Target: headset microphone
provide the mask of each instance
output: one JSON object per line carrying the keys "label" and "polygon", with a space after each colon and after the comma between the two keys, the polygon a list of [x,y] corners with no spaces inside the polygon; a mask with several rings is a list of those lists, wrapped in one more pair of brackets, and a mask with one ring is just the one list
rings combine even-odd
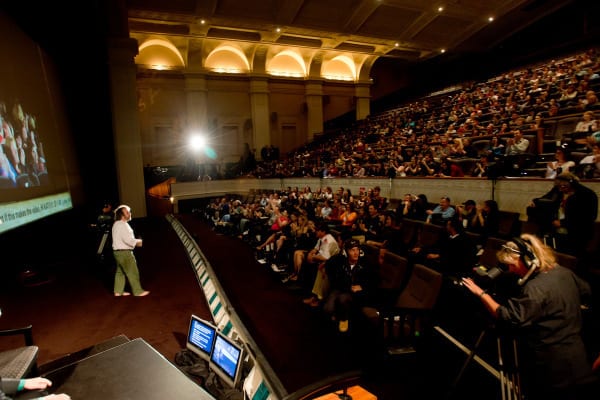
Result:
{"label": "headset microphone", "polygon": [[530,246],[523,240],[519,238],[513,238],[513,242],[517,245],[520,256],[523,261],[528,269],[527,273],[521,278],[517,282],[519,286],[523,286],[532,275],[539,267],[540,261],[532,250]]}
{"label": "headset microphone", "polygon": [[518,285],[521,286],[526,283],[526,282],[531,276],[534,273],[538,266],[536,262],[532,263],[527,273],[521,278],[517,280]]}

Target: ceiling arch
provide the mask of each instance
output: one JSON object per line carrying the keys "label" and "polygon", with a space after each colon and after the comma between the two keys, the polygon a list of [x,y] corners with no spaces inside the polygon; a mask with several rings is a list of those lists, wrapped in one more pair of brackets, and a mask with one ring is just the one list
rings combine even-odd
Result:
{"label": "ceiling arch", "polygon": [[147,65],[154,69],[169,69],[185,67],[185,62],[183,57],[177,48],[172,43],[165,39],[150,39],[145,41],[139,46],[138,53],[135,59],[136,64]]}
{"label": "ceiling arch", "polygon": [[250,71],[250,64],[244,52],[238,48],[231,45],[224,45],[218,47],[208,54],[206,58],[204,67],[215,72],[236,73],[245,73]]}
{"label": "ceiling arch", "polygon": [[290,49],[286,49],[276,54],[267,62],[267,72],[272,75],[291,77],[299,77],[303,78],[307,76],[307,68],[303,58],[299,53]]}

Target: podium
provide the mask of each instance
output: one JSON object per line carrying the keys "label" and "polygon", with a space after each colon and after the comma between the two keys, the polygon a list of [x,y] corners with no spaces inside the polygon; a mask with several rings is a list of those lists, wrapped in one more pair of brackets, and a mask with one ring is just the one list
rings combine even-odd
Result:
{"label": "podium", "polygon": [[185,374],[141,338],[138,338],[54,370],[43,375],[54,383],[47,391],[54,393],[67,393],[74,399],[96,400],[117,399],[142,400],[162,400],[167,399],[190,400],[214,400],[214,397],[193,381]]}

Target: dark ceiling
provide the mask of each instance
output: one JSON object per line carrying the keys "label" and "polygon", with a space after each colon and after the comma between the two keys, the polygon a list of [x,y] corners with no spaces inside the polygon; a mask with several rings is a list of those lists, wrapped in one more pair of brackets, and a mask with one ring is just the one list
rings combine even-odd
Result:
{"label": "dark ceiling", "polygon": [[176,34],[194,37],[233,39],[270,44],[284,44],[365,53],[414,61],[421,61],[437,56],[444,50],[451,53],[480,52],[497,46],[520,31],[550,15],[558,13],[574,1],[570,0],[460,0],[438,1],[407,0],[155,0],[126,0],[130,31],[161,34]]}

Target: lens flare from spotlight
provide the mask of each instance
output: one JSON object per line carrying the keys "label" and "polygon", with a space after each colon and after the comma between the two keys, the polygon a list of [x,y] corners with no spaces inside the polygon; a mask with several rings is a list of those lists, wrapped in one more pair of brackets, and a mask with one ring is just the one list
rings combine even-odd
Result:
{"label": "lens flare from spotlight", "polygon": [[216,154],[215,150],[209,147],[205,147],[204,150],[203,150],[206,156],[212,159],[216,159],[217,158],[217,154]]}
{"label": "lens flare from spotlight", "polygon": [[202,135],[192,135],[189,140],[189,145],[191,149],[195,152],[201,152],[205,154],[208,158],[212,159],[216,159],[217,155],[214,149],[208,146],[208,143],[206,137]]}

